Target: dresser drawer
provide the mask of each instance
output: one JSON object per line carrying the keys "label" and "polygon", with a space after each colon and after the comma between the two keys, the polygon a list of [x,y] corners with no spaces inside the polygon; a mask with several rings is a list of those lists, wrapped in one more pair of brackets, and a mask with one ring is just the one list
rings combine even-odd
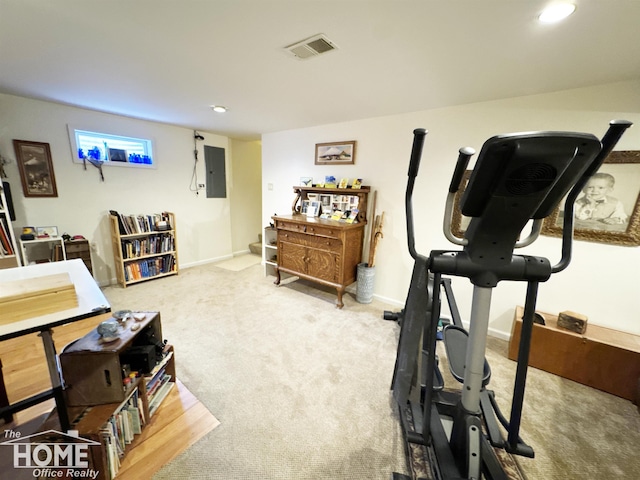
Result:
{"label": "dresser drawer", "polygon": [[303,233],[284,231],[278,231],[278,240],[308,247],[311,247],[333,252],[340,252],[342,248],[342,244],[341,240],[334,238],[317,236]]}
{"label": "dresser drawer", "polygon": [[66,253],[87,252],[89,251],[89,246],[88,241],[74,241],[73,242],[69,241],[65,242],[65,249]]}
{"label": "dresser drawer", "polygon": [[292,222],[277,220],[276,223],[276,227],[279,231],[281,230],[293,232],[304,232],[306,228],[306,225]]}
{"label": "dresser drawer", "polygon": [[306,233],[328,237],[335,238],[339,238],[339,234],[338,230],[328,227],[312,225],[307,225]]}

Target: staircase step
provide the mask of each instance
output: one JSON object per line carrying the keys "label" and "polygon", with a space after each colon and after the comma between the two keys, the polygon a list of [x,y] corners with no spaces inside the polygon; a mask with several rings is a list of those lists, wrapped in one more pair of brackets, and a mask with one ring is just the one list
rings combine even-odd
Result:
{"label": "staircase step", "polygon": [[260,242],[255,242],[250,244],[249,243],[249,248],[251,252],[251,253],[255,254],[262,255],[262,243]]}

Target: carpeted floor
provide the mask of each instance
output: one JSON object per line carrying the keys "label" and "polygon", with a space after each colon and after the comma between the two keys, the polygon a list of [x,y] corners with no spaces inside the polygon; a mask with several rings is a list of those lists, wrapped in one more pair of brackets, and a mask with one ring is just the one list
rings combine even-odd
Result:
{"label": "carpeted floor", "polygon": [[[157,479],[255,479],[294,480],[389,479],[392,471],[407,472],[400,429],[390,401],[389,386],[393,370],[399,328],[395,323],[382,320],[382,311],[391,307],[376,301],[368,305],[358,304],[352,294],[345,294],[343,310],[335,309],[335,294],[299,280],[275,287],[272,277],[264,277],[262,265],[256,264],[237,270],[222,269],[218,263],[183,269],[179,275],[142,283],[128,288],[108,287],[104,291],[113,309],[148,309],[161,311],[164,335],[175,346],[177,375],[222,424],[153,477]],[[530,369],[521,436],[536,449],[536,459],[518,459],[529,480],[600,478],[635,479],[640,471],[640,415],[632,403],[538,370]],[[508,403],[516,364],[506,358],[507,342],[490,338],[487,356],[493,372],[490,388],[496,391],[499,403]]]}

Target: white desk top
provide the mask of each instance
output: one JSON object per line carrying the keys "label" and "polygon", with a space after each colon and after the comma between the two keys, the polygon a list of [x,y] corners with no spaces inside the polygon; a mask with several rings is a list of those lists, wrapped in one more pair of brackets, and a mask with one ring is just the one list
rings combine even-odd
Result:
{"label": "white desk top", "polygon": [[0,340],[40,331],[50,327],[64,324],[110,311],[110,306],[96,282],[81,259],[74,259],[65,261],[45,263],[7,269],[0,269],[0,283],[62,273],[68,273],[75,288],[78,300],[78,307],[23,320],[0,326]]}

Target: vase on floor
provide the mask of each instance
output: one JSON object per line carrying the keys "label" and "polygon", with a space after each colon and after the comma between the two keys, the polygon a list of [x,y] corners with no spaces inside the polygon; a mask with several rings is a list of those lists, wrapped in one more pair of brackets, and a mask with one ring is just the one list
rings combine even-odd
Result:
{"label": "vase on floor", "polygon": [[361,263],[357,265],[357,277],[356,300],[360,303],[371,303],[373,298],[375,274],[375,266],[369,267],[369,263]]}

